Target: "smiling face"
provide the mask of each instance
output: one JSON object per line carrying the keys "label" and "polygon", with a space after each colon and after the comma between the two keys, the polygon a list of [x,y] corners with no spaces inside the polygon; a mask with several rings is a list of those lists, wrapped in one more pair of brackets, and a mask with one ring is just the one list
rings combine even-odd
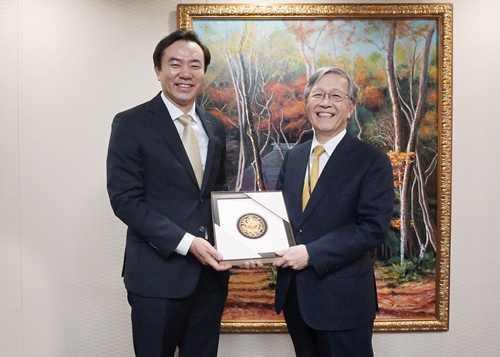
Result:
{"label": "smiling face", "polygon": [[158,79],[161,83],[163,94],[180,109],[185,113],[191,109],[197,96],[202,90],[204,75],[204,54],[200,46],[194,42],[189,42],[184,40],[180,40],[173,43],[164,50],[161,60],[161,69],[155,66],[155,71]]}
{"label": "smiling face", "polygon": [[347,95],[339,102],[332,101],[331,95],[314,96],[315,93],[327,93],[338,92],[349,93],[348,80],[340,75],[335,73],[328,73],[318,80],[312,89],[310,94],[307,99],[306,106],[306,110],[309,119],[315,131],[315,135],[319,143],[323,144],[338,134],[346,128],[348,120],[353,112],[355,107]]}

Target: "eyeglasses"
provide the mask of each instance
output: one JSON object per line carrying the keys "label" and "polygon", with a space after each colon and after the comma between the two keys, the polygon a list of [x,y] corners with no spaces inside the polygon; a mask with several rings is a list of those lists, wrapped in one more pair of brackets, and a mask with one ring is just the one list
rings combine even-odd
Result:
{"label": "eyeglasses", "polygon": [[339,102],[343,101],[346,97],[350,99],[351,99],[351,97],[342,91],[333,91],[329,93],[325,93],[320,91],[316,92],[311,93],[309,97],[310,99],[318,102],[323,101],[328,97],[332,102]]}

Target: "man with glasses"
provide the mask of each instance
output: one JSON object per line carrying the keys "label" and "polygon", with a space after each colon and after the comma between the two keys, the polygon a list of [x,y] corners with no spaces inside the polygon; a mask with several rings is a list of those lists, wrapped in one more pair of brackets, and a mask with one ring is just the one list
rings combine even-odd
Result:
{"label": "man with glasses", "polygon": [[314,132],[313,138],[296,146],[286,154],[277,183],[276,189],[283,192],[297,245],[277,253],[281,258],[274,263],[279,268],[276,289],[276,309],[278,313],[282,310],[298,357],[373,357],[372,336],[377,300],[374,272],[370,252],[385,242],[393,210],[394,192],[392,169],[389,158],[385,153],[347,133],[347,123],[355,109],[357,100],[357,90],[349,75],[342,69],[335,67],[324,67],[315,72],[308,81],[305,88],[306,110]]}

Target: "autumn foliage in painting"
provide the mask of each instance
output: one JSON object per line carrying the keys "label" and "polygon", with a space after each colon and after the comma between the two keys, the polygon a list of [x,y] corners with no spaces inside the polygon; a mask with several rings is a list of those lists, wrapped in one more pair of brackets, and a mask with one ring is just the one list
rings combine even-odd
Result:
{"label": "autumn foliage in painting", "polygon": [[[281,156],[296,143],[303,131],[310,128],[305,111],[304,86],[310,75],[321,66],[339,66],[349,72],[359,87],[359,102],[348,126],[348,131],[360,139],[371,143],[387,153],[392,163],[396,198],[390,235],[385,245],[375,252],[379,297],[385,317],[431,316],[433,312],[437,213],[438,119],[438,81],[436,20],[334,20],[268,21],[264,20],[232,21],[203,20],[195,22],[195,29],[212,51],[212,62],[207,73],[204,92],[198,101],[226,124],[227,131],[228,173],[232,191],[274,189],[270,173],[280,169],[269,164],[269,156],[275,152]],[[410,288],[421,293],[411,295],[411,302],[405,302],[405,292]],[[272,280],[270,284],[259,282],[257,290],[272,289]],[[238,274],[241,286],[246,286],[245,279]]]}

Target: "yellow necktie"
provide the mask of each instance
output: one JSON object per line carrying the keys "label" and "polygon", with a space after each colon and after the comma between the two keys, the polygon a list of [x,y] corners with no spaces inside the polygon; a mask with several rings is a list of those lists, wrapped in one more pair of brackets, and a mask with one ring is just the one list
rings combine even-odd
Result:
{"label": "yellow necktie", "polygon": [[325,151],[324,146],[319,145],[313,148],[313,157],[312,164],[305,179],[304,183],[302,199],[302,210],[304,211],[310,197],[311,193],[312,193],[317,182],[319,177],[319,158]]}
{"label": "yellow necktie", "polygon": [[181,115],[178,119],[184,127],[182,138],[183,143],[187,154],[192,166],[199,186],[201,187],[203,176],[203,170],[201,160],[199,147],[197,138],[195,133],[191,125],[192,117],[189,115]]}

